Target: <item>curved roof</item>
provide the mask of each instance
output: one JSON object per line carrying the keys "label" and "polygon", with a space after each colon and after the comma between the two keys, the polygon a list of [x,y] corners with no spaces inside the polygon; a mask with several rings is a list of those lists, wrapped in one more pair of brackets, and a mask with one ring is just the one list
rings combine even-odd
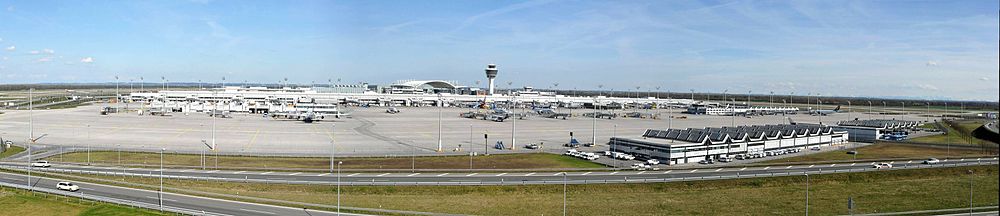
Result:
{"label": "curved roof", "polygon": [[400,86],[406,86],[414,88],[419,88],[422,86],[427,85],[436,88],[455,89],[456,87],[455,85],[447,81],[439,80],[419,80],[417,81],[409,81],[401,83],[395,84],[393,85]]}

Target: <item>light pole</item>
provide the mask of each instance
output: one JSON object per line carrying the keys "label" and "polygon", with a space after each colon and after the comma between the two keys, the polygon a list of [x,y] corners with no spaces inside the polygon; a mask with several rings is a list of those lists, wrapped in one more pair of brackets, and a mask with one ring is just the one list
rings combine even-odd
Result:
{"label": "light pole", "polygon": [[869,119],[873,119],[872,116],[872,101],[867,101],[869,105],[868,113],[869,117]]}
{"label": "light pole", "polygon": [[438,114],[438,145],[437,150],[438,152],[442,152],[443,148],[442,131],[442,117],[443,101],[441,93],[437,93],[438,99],[438,107],[439,105]]}
{"label": "light pole", "polygon": [[806,178],[806,199],[805,206],[806,216],[808,216],[809,212],[809,175],[807,174],[805,174]]}
{"label": "light pole", "polygon": [[340,197],[341,191],[340,193],[341,186],[340,188],[341,182],[341,173],[342,161],[339,161],[337,164],[337,214],[340,215],[341,210],[340,208],[341,204],[340,200],[341,196]]}
{"label": "light pole", "polygon": [[31,179],[32,175],[33,167],[35,166],[30,166],[30,163],[33,163],[32,152],[32,144],[35,142],[33,134],[33,115],[32,117],[33,109],[33,88],[29,88],[29,107],[28,116],[29,122],[28,139],[26,143],[27,147],[28,155],[28,159],[29,167],[28,165],[27,186],[29,187],[29,191],[33,191],[33,187]]}
{"label": "light pole", "polygon": [[563,199],[563,216],[566,216],[567,214],[567,174],[568,173],[564,172],[562,174],[564,178],[563,181],[563,190],[564,194]]}
{"label": "light pole", "polygon": [[[613,133],[612,138],[613,142],[612,143],[612,152],[614,152],[616,150],[617,146],[617,139],[614,138],[616,138],[617,128],[617,124],[616,124],[614,125],[613,126]],[[615,161],[614,168],[617,168],[618,166],[618,160],[613,160]]]}
{"label": "light pole", "polygon": [[[332,173],[334,168],[334,164],[336,153],[336,147],[334,138],[333,134],[335,133],[335,128],[336,124],[332,124],[334,125],[331,125],[331,141],[330,139],[331,147],[330,170]],[[338,184],[339,182],[339,174],[338,176]]]}
{"label": "light pole", "polygon": [[159,209],[162,213],[163,209],[163,199],[162,195],[163,189],[163,154],[165,150],[165,148],[161,148],[160,155],[160,159],[159,180],[159,189],[157,194],[158,194]]}

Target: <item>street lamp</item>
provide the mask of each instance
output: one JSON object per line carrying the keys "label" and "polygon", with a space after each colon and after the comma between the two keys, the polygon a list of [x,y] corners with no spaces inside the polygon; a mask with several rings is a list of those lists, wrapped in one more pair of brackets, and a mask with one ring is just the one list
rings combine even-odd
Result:
{"label": "street lamp", "polygon": [[564,172],[562,174],[564,178],[563,181],[563,190],[564,194],[563,199],[563,216],[566,216],[567,214],[567,174],[568,173]]}
{"label": "street lamp", "polygon": [[160,160],[159,179],[159,183],[158,198],[159,206],[161,213],[163,210],[163,199],[162,195],[163,189],[163,154],[165,150],[165,148],[161,148],[160,155]]}
{"label": "street lamp", "polygon": [[973,213],[974,202],[973,201],[973,193],[974,173],[972,170],[968,170],[968,173],[970,177],[970,187],[969,208],[969,214],[972,215]]}
{"label": "street lamp", "polygon": [[809,212],[809,175],[807,174],[805,174],[806,178],[806,199],[805,206],[806,216],[808,216]]}
{"label": "street lamp", "polygon": [[442,136],[442,117],[443,101],[441,93],[437,93],[438,99],[438,107],[439,105],[438,114],[438,142],[437,152],[442,152],[443,145]]}
{"label": "street lamp", "polygon": [[340,199],[342,197],[340,196],[341,192],[340,193],[341,177],[341,173],[342,161],[339,161],[337,164],[337,212],[339,216],[341,211],[340,207],[341,205]]}

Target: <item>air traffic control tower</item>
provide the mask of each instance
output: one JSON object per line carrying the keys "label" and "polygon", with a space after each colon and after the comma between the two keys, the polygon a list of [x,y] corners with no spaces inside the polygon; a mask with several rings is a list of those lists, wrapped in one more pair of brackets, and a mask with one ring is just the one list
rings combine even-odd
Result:
{"label": "air traffic control tower", "polygon": [[495,84],[494,82],[498,72],[497,66],[494,64],[488,64],[486,70],[485,68],[486,75],[488,79],[488,89],[489,95],[493,95],[495,90]]}

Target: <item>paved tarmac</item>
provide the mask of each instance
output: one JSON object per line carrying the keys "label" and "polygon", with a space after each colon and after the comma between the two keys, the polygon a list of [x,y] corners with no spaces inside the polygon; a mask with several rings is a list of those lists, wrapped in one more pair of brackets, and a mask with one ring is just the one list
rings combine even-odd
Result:
{"label": "paved tarmac", "polygon": [[[386,114],[383,108],[352,108],[353,118],[330,119],[311,124],[290,120],[275,120],[256,114],[237,113],[231,118],[212,118],[203,113],[175,113],[171,116],[140,116],[134,113],[97,114],[104,103],[70,109],[52,110],[36,110],[33,114],[33,132],[39,146],[89,146],[96,149],[125,149],[154,152],[165,149],[169,152],[199,152],[208,148],[205,143],[212,143],[213,129],[218,150],[225,153],[265,155],[328,155],[334,145],[339,156],[373,156],[467,154],[472,151],[481,153],[499,141],[511,146],[511,132],[515,126],[513,120],[498,122],[461,118],[459,113],[471,111],[466,108],[438,108],[434,107],[402,108],[400,114]],[[918,116],[884,116],[850,112],[821,116],[806,115],[737,117],[680,114],[680,110],[674,109],[672,115],[686,118],[668,119],[668,110],[659,110],[663,119],[597,119],[596,124],[597,134],[593,132],[595,122],[593,118],[575,117],[565,120],[532,116],[525,120],[516,120],[517,150],[490,151],[490,153],[531,152],[520,147],[528,143],[544,143],[548,150],[560,151],[561,145],[569,141],[571,131],[580,142],[588,143],[596,139],[598,146],[605,146],[611,136],[638,136],[646,129],[680,128],[739,125],[774,124],[788,123],[788,117],[797,122],[820,122],[829,123],[856,118],[891,118],[911,120],[925,120]],[[0,138],[24,144],[29,134],[28,113],[24,110],[7,110],[5,114],[0,114]],[[592,110],[578,109],[560,109],[559,112],[571,112],[578,115]],[[436,152],[440,136],[443,152]],[[438,121],[439,112],[442,123],[439,137]],[[639,110],[648,113],[656,113],[656,110]],[[128,104],[133,108],[140,104]]]}

